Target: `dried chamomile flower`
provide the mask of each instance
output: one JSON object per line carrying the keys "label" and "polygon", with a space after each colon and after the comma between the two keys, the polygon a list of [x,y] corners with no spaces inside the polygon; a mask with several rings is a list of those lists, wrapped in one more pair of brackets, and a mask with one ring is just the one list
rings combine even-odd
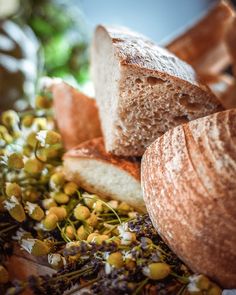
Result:
{"label": "dried chamomile flower", "polygon": [[37,133],[33,131],[34,132],[29,133],[29,134],[26,139],[26,142],[28,146],[34,149],[36,147],[37,141],[37,137],[36,139]]}
{"label": "dried chamomile flower", "polygon": [[26,127],[27,128],[28,128],[32,125],[34,120],[34,116],[32,115],[26,115],[22,118],[21,122],[22,126]]}
{"label": "dried chamomile flower", "polygon": [[49,213],[42,222],[43,226],[44,229],[48,231],[54,230],[57,226],[57,223],[59,220],[56,214],[52,213]]}
{"label": "dried chamomile flower", "polygon": [[75,194],[78,189],[78,185],[76,183],[72,182],[69,182],[65,184],[63,188],[65,194],[70,195],[70,196],[74,194]]}
{"label": "dried chamomile flower", "polygon": [[0,284],[6,284],[9,280],[9,274],[5,267],[2,265],[0,265]]}
{"label": "dried chamomile flower", "polygon": [[116,210],[118,207],[118,201],[114,200],[111,200],[106,203],[113,209]]}
{"label": "dried chamomile flower", "polygon": [[36,159],[29,159],[25,162],[25,166],[24,168],[25,172],[27,172],[29,174],[38,174],[42,171],[44,167],[43,163],[42,163]]}
{"label": "dried chamomile flower", "polygon": [[17,153],[13,153],[9,155],[7,160],[7,164],[9,169],[22,169],[24,166],[23,158],[21,154]]}
{"label": "dried chamomile flower", "polygon": [[42,200],[42,205],[44,209],[48,210],[53,207],[57,207],[57,203],[53,200],[55,199],[50,198]]}
{"label": "dried chamomile flower", "polygon": [[129,213],[127,212],[132,211],[132,209],[127,203],[123,202],[121,202],[118,206],[118,211],[122,213]]}
{"label": "dried chamomile flower", "polygon": [[4,208],[8,211],[12,218],[19,222],[23,222],[26,218],[25,212],[22,205],[21,204],[15,196],[11,196],[3,202],[4,204]]}
{"label": "dried chamomile flower", "polygon": [[82,196],[85,204],[88,208],[92,209],[95,202],[96,202],[97,196],[95,195],[91,195],[87,193],[83,193]]}
{"label": "dried chamomile flower", "polygon": [[24,230],[25,229],[19,228],[16,232],[14,236],[13,235],[12,239],[18,241],[19,243],[24,239],[29,239],[33,238],[31,233]]}
{"label": "dried chamomile flower", "polygon": [[44,217],[44,212],[40,206],[38,204],[32,203],[28,201],[27,200],[25,208],[28,213],[29,216],[33,219],[37,221],[41,221]]}
{"label": "dried chamomile flower", "polygon": [[65,182],[65,177],[63,173],[61,172],[57,172],[53,174],[52,174],[50,178],[50,182],[49,182],[51,189],[56,189],[62,187],[63,187],[63,186]]}
{"label": "dried chamomile flower", "polygon": [[77,236],[79,240],[86,240],[88,237],[90,233],[91,235],[92,230],[93,229],[89,227],[85,227],[84,225],[81,225],[77,230]]}
{"label": "dried chamomile flower", "polygon": [[60,254],[56,253],[52,253],[48,254],[48,262],[51,267],[58,270],[59,269],[63,267],[65,259]]}
{"label": "dried chamomile flower", "polygon": [[49,97],[41,95],[37,95],[39,96],[36,96],[35,103],[35,107],[39,109],[49,109],[52,105],[52,101]]}
{"label": "dried chamomile flower", "polygon": [[129,245],[134,242],[136,241],[136,237],[135,233],[133,233],[129,232],[127,223],[124,223],[117,227],[117,228],[119,232],[119,236],[121,237],[121,245]]}
{"label": "dried chamomile flower", "polygon": [[84,221],[85,220],[90,217],[90,213],[89,209],[85,206],[79,204],[75,207],[74,212],[74,217],[78,220]]}
{"label": "dried chamomile flower", "polygon": [[94,228],[97,226],[98,222],[98,218],[96,214],[92,213],[89,218],[88,218],[85,220],[86,224]]}
{"label": "dried chamomile flower", "polygon": [[6,195],[9,197],[14,196],[18,198],[22,197],[21,196],[21,187],[16,183],[8,183],[10,182],[6,183],[6,187],[5,192],[6,190]]}
{"label": "dried chamomile flower", "polygon": [[108,235],[102,234],[103,235],[98,235],[93,238],[92,241],[94,243],[100,245],[104,242],[108,241],[109,237]]}
{"label": "dried chamomile flower", "polygon": [[110,254],[107,259],[107,262],[112,266],[116,268],[121,268],[124,264],[124,262],[123,257],[121,252],[115,252],[111,254]]}
{"label": "dried chamomile flower", "polygon": [[62,192],[53,192],[49,195],[59,204],[64,204],[68,203],[70,198],[69,197],[69,196]]}
{"label": "dried chamomile flower", "polygon": [[67,238],[71,239],[69,240],[74,240],[75,238],[75,231],[73,227],[74,226],[69,225],[67,226],[66,226],[62,229]]}
{"label": "dried chamomile flower", "polygon": [[40,198],[40,193],[34,189],[32,188],[30,188],[28,189],[24,191],[23,190],[23,195],[22,197],[24,201],[28,201],[33,203],[37,202]]}
{"label": "dried chamomile flower", "polygon": [[143,274],[153,280],[161,280],[167,277],[171,273],[171,269],[169,265],[165,263],[159,262],[155,263],[152,263],[147,266],[143,268]]}
{"label": "dried chamomile flower", "polygon": [[189,285],[188,283],[187,288],[189,294],[202,294],[202,291],[207,294],[210,295],[217,295],[222,293],[221,289],[219,287],[212,283],[210,281],[206,276],[202,275],[195,275],[197,274],[188,277],[189,281]]}
{"label": "dried chamomile flower", "polygon": [[3,112],[1,117],[2,121],[3,124],[7,127],[11,127],[11,128],[18,124],[19,122],[19,118],[18,114],[14,111],[13,110],[10,110]]}
{"label": "dried chamomile flower", "polygon": [[51,207],[48,212],[48,214],[55,214],[57,217],[59,221],[60,221],[64,220],[67,216],[67,212],[65,208],[66,207],[60,206],[58,207]]}
{"label": "dried chamomile flower", "polygon": [[23,239],[21,242],[21,247],[29,253],[35,256],[42,256],[46,255],[50,252],[50,248],[47,243],[38,239]]}
{"label": "dried chamomile flower", "polygon": [[44,147],[48,145],[52,145],[56,144],[61,143],[61,135],[58,133],[54,131],[50,130],[42,130],[38,132],[36,138],[40,143],[41,146]]}
{"label": "dried chamomile flower", "polygon": [[97,200],[93,205],[93,207],[94,211],[98,213],[102,213],[104,210],[104,206],[102,201],[101,200]]}

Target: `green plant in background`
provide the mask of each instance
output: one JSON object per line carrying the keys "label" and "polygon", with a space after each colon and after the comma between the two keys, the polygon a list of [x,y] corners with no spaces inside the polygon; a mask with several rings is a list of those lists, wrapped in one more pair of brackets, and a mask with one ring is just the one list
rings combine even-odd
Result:
{"label": "green plant in background", "polygon": [[22,21],[26,22],[32,29],[37,37],[41,42],[44,54],[44,70],[43,74],[50,76],[57,76],[71,81],[75,80],[80,83],[85,82],[88,76],[88,54],[87,50],[88,46],[88,35],[86,31],[82,16],[78,8],[73,5],[70,1],[54,0],[28,0],[27,5],[25,0],[21,17]]}

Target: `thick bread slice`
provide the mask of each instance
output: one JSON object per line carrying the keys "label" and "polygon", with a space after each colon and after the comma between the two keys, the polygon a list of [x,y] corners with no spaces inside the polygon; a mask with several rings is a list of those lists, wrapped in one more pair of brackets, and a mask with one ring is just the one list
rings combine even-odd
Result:
{"label": "thick bread slice", "polygon": [[142,185],[146,206],[155,227],[167,243],[180,258],[194,271],[205,274],[226,288],[236,288],[236,282],[236,177],[236,108],[199,119],[175,128],[156,140],[146,151],[142,160]]}
{"label": "thick bread slice", "polygon": [[140,161],[134,158],[121,158],[110,154],[105,151],[103,140],[102,138],[98,138],[86,142],[67,152],[64,157],[64,166],[65,174],[68,179],[76,182],[83,188],[89,192],[97,194],[106,198],[111,198],[126,202],[138,210],[145,211],[145,207],[141,192],[140,175]]}
{"label": "thick bread slice", "polygon": [[235,11],[228,1],[219,1],[212,9],[203,16],[201,18],[198,22],[194,24],[183,33],[169,43],[166,47],[180,58],[190,64],[199,72],[206,73],[204,72],[215,74],[220,73],[221,70],[227,67],[230,63],[230,59],[224,40],[225,34],[232,19]]}
{"label": "thick bread slice", "polygon": [[201,85],[196,79],[194,70],[187,64],[163,48],[159,47],[143,36],[123,28],[98,26],[95,33],[92,50],[92,64],[91,68],[100,115],[102,128],[104,134],[106,150],[117,155],[130,156],[141,156],[148,145],[168,130],[184,122],[213,113],[220,109],[220,104],[207,87]]}
{"label": "thick bread slice", "polygon": [[91,99],[74,88],[63,82],[55,84],[54,83],[51,87],[53,98],[53,104],[57,125],[62,136],[65,148],[69,149],[87,140],[97,137],[101,136],[101,131],[99,118],[95,100]]}

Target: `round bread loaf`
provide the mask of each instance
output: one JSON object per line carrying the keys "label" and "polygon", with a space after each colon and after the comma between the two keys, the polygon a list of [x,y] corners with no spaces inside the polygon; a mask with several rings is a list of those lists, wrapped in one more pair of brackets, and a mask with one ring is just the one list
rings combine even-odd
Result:
{"label": "round bread loaf", "polygon": [[225,288],[236,288],[236,282],[236,108],[205,117],[177,127],[169,131],[155,141],[146,151],[142,160],[142,185],[146,206],[155,227],[169,246],[193,271],[206,274]]}

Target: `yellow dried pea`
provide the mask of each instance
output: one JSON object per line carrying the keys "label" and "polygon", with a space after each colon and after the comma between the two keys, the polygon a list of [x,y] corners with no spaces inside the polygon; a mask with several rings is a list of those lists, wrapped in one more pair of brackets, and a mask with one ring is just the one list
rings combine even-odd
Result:
{"label": "yellow dried pea", "polygon": [[63,188],[65,194],[69,195],[73,195],[78,189],[78,185],[74,182],[69,182],[65,184]]}
{"label": "yellow dried pea", "polygon": [[156,262],[158,263],[152,263],[150,264],[146,267],[145,268],[143,272],[146,276],[153,280],[161,280],[167,277],[171,272],[171,268],[168,264],[160,262]]}
{"label": "yellow dried pea", "polygon": [[21,187],[16,183],[12,183],[8,182],[7,184],[6,182],[6,187],[5,191],[7,196],[9,197],[14,196],[18,198],[22,197],[21,196]]}
{"label": "yellow dried pea", "polygon": [[48,212],[48,214],[51,214],[52,213],[56,215],[59,220],[60,221],[64,220],[67,216],[67,212],[65,208],[66,207],[60,206],[58,207],[51,207]]}
{"label": "yellow dried pea", "polygon": [[69,202],[69,196],[62,192],[54,192],[52,193],[51,194],[51,195],[55,201],[59,204],[65,204]]}
{"label": "yellow dried pea", "polygon": [[209,290],[207,290],[206,294],[209,295],[221,295],[222,293],[222,291],[217,285],[213,284],[212,285]]}
{"label": "yellow dried pea", "polygon": [[7,160],[7,164],[9,169],[22,169],[24,166],[23,158],[21,154],[17,153],[13,153],[9,155]]}
{"label": "yellow dried pea", "polygon": [[89,209],[85,206],[79,204],[79,205],[76,206],[74,210],[74,215],[77,220],[79,220],[83,221],[90,217],[90,213]]}
{"label": "yellow dried pea", "polygon": [[107,259],[107,262],[111,265],[117,268],[121,268],[124,264],[124,262],[122,254],[119,252],[115,252],[111,254],[110,254]]}
{"label": "yellow dried pea", "polygon": [[57,223],[59,220],[56,214],[52,213],[49,213],[42,222],[43,225],[45,229],[49,231],[53,230],[57,227]]}
{"label": "yellow dried pea", "polygon": [[0,265],[0,284],[6,284],[9,280],[9,274],[6,268],[2,265]]}

